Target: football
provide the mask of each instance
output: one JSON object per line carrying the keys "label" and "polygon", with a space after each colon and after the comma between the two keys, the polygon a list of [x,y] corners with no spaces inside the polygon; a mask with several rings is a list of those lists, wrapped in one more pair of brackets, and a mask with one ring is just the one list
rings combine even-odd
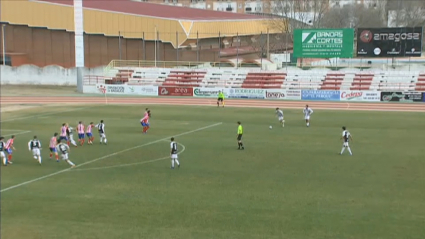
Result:
{"label": "football", "polygon": [[272,126],[269,126],[269,129],[272,129]]}

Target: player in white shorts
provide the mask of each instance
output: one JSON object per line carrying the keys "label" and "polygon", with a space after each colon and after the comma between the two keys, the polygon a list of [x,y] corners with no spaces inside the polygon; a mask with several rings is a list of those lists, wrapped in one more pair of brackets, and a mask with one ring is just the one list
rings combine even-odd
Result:
{"label": "player in white shorts", "polygon": [[68,123],[66,124],[67,130],[67,134],[68,138],[72,145],[75,145],[73,146],[78,147],[76,143],[76,142],[73,137],[74,129],[73,127],[70,127]]}
{"label": "player in white shorts", "polygon": [[65,160],[70,166],[71,164],[71,168],[74,168],[75,166],[75,164],[71,161],[69,160],[68,155],[68,154],[70,150],[69,146],[61,141],[57,146],[56,145],[58,151],[60,152],[62,160]]}
{"label": "player in white shorts", "polygon": [[180,164],[178,160],[178,153],[177,144],[174,140],[174,137],[172,137],[171,140],[171,145],[170,143],[171,150],[170,155],[171,153],[171,169],[174,169],[174,164],[176,163],[180,168]]}
{"label": "player in white shorts", "polygon": [[41,151],[41,143],[37,138],[37,136],[34,136],[34,138],[28,142],[28,147],[30,152],[31,150],[33,154],[33,158],[37,160],[40,165],[41,165],[42,161],[41,154],[40,149]]}
{"label": "player in white shorts", "polygon": [[284,115],[282,110],[278,108],[276,108],[276,114],[278,118],[278,120],[281,124],[283,128],[284,126],[284,121],[285,123],[284,119]]}
{"label": "player in white shorts", "polygon": [[305,118],[304,116],[306,123],[307,127],[309,127],[310,123],[310,117],[312,113],[313,115],[313,110],[310,108],[309,107],[307,104],[306,107],[303,111]]}
{"label": "player in white shorts", "polygon": [[6,156],[4,150],[5,152],[5,146],[4,137],[0,137],[0,157],[2,161],[4,166],[7,166],[8,164]]}
{"label": "player in white shorts", "polygon": [[100,138],[100,144],[105,143],[103,144],[107,144],[107,141],[105,133],[105,125],[103,120],[101,120],[100,123],[95,126],[95,127],[99,129],[98,130]]}
{"label": "player in white shorts", "polygon": [[341,139],[343,140],[343,147],[340,154],[342,155],[346,148],[349,152],[351,156],[352,154],[352,152],[349,145],[349,141],[352,141],[352,137],[350,133],[346,129],[346,127],[342,127],[342,131],[343,130]]}

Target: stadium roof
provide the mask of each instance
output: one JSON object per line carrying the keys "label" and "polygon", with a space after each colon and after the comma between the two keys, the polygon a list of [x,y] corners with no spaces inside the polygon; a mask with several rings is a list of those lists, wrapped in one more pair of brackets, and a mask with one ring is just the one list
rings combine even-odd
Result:
{"label": "stadium roof", "polygon": [[[103,1],[91,0],[86,0],[82,2],[84,8],[89,9],[136,15],[141,16],[146,16],[156,18],[179,20],[204,21],[212,21],[217,20],[221,21],[225,20],[229,20],[233,21],[238,20],[255,20],[264,19],[264,16],[246,14],[242,14],[208,10],[184,7],[179,7],[166,5],[141,2],[137,2],[129,0],[107,0]],[[37,0],[39,1],[62,5],[73,5],[73,0]]]}
{"label": "stadium roof", "polygon": [[[84,32],[88,34],[101,34],[107,36],[120,36],[124,38],[141,39],[148,41],[170,42],[174,47],[183,47],[194,44],[199,39],[214,39],[223,38],[222,40],[232,41],[231,37],[257,35],[267,32],[274,33],[276,29],[269,29],[270,19],[262,16],[232,13],[198,9],[171,6],[126,0],[83,0]],[[41,27],[53,30],[64,30],[73,32],[75,26],[74,17],[73,0],[12,0],[10,1],[0,1],[0,22],[16,25],[27,25],[31,27]]]}

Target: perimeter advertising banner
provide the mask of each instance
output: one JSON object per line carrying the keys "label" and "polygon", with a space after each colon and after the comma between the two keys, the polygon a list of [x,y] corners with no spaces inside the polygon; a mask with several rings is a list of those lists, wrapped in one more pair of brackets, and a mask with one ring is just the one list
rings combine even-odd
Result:
{"label": "perimeter advertising banner", "polygon": [[253,89],[233,88],[229,88],[231,89],[226,89],[226,91],[229,99],[230,98],[239,98],[258,99],[265,99],[265,94],[266,90],[264,89]]}
{"label": "perimeter advertising banner", "polygon": [[362,57],[421,57],[422,41],[422,27],[407,27],[405,28],[359,28],[357,34],[357,56]]}
{"label": "perimeter advertising banner", "polygon": [[341,90],[340,93],[340,101],[354,101],[373,102],[377,102],[381,101],[381,92],[377,91],[355,91],[345,90]]}
{"label": "perimeter advertising banner", "polygon": [[286,100],[301,100],[301,90],[291,90],[273,89],[267,89],[265,93],[265,98],[267,99]]}
{"label": "perimeter advertising banner", "polygon": [[304,100],[311,100],[330,101],[339,101],[340,99],[340,91],[322,90],[302,90],[301,93],[301,99]]}
{"label": "perimeter advertising banner", "polygon": [[421,92],[382,92],[381,95],[381,101],[386,102],[423,102],[424,100],[424,94]]}
{"label": "perimeter advertising banner", "polygon": [[335,57],[348,58],[352,58],[354,51],[354,29],[294,29],[294,43],[293,53],[294,57],[301,58],[331,58]]}
{"label": "perimeter advertising banner", "polygon": [[193,91],[193,95],[194,97],[211,98],[218,98],[218,94],[220,90],[221,91],[224,93],[225,97],[228,97],[228,89],[214,88],[207,88],[195,87]]}
{"label": "perimeter advertising banner", "polygon": [[161,96],[193,96],[193,88],[179,87],[159,87],[158,90],[158,95]]}
{"label": "perimeter advertising banner", "polygon": [[153,96],[158,96],[158,87],[156,86],[140,86],[118,85],[99,84],[95,85],[87,85],[83,86],[83,93],[98,94],[105,94],[126,95],[130,95]]}

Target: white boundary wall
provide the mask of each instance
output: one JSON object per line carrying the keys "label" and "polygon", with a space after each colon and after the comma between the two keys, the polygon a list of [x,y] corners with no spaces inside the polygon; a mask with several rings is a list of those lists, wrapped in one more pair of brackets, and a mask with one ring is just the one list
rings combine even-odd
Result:
{"label": "white boundary wall", "polygon": [[[0,78],[2,86],[3,85],[7,84],[14,85],[77,85],[77,68],[64,68],[56,65],[43,67],[43,68],[32,65],[23,65],[18,67],[14,67],[1,65],[0,68]],[[104,67],[98,67],[96,68],[84,68],[83,72],[83,76],[88,75],[104,75]]]}

